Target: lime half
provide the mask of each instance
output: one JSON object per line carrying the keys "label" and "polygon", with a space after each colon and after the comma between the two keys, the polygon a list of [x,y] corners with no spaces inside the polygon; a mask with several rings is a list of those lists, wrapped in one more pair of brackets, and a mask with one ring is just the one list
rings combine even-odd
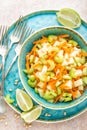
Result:
{"label": "lime half", "polygon": [[81,23],[81,19],[79,14],[74,10],[69,8],[64,8],[62,9],[58,12],[56,13],[58,21],[63,25],[71,28],[76,28],[80,27]]}
{"label": "lime half", "polygon": [[25,120],[24,121],[27,123],[30,123],[34,121],[40,116],[42,111],[42,107],[40,106],[34,106],[36,107],[31,110],[32,111],[26,112],[22,112],[21,114],[21,118]]}
{"label": "lime half", "polygon": [[30,111],[28,110],[32,109],[33,105],[32,99],[30,98],[28,94],[26,94],[26,92],[20,89],[17,89],[16,92],[16,97],[17,103],[21,110],[26,111]]}

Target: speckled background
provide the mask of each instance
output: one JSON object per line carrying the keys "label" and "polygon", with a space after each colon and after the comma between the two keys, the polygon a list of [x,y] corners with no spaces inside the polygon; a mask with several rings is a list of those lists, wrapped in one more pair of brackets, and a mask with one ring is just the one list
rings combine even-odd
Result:
{"label": "speckled background", "polygon": [[[41,10],[55,9],[56,10],[65,7],[70,7],[78,11],[83,19],[87,22],[87,0],[79,1],[81,0],[74,0],[76,1],[70,0],[4,0],[0,0],[0,24],[10,25],[17,20],[17,18],[21,15],[25,15],[30,13],[33,12]],[[37,122],[35,122],[31,125],[30,126],[26,126],[22,120],[21,121],[20,117],[16,115],[16,114],[10,107],[6,105],[7,110],[5,114],[4,115],[0,115],[0,130],[27,130],[25,129],[32,130],[65,130],[65,129],[68,130],[87,130],[87,112],[69,121],[63,122],[64,123],[50,124],[45,124]]]}

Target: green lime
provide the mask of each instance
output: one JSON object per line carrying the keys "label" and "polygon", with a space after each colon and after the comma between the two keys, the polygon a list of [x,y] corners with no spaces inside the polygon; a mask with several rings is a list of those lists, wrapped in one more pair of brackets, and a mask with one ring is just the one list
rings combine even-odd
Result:
{"label": "green lime", "polygon": [[20,89],[17,89],[16,92],[16,97],[17,103],[21,110],[26,111],[30,111],[28,110],[32,109],[33,105],[32,99],[30,98],[28,94],[26,94],[26,92]]}
{"label": "green lime", "polygon": [[63,25],[71,28],[75,28],[80,27],[81,23],[81,19],[79,14],[74,10],[69,8],[64,8],[62,9],[58,12],[56,13],[58,21]]}
{"label": "green lime", "polygon": [[21,118],[25,120],[24,121],[27,123],[30,123],[36,120],[40,115],[42,111],[42,107],[40,106],[36,106],[36,107],[31,110],[32,111],[26,112],[22,112],[21,114]]}

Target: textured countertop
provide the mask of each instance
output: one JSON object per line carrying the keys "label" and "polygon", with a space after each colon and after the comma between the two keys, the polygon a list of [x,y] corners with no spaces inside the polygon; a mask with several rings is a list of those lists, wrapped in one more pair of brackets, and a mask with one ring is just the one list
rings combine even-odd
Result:
{"label": "textured countertop", "polygon": [[[83,1],[77,0],[0,0],[0,24],[10,25],[17,20],[20,15],[25,15],[35,11],[53,9],[58,10],[64,7],[67,7],[75,9],[79,13],[83,20],[84,19],[87,23],[87,0],[81,0]],[[87,130],[87,112],[86,112],[75,118],[71,120],[63,122],[63,123],[50,124],[37,122],[32,123],[32,125],[28,125],[24,123],[22,119],[7,105],[6,106],[7,110],[5,114],[4,115],[0,115],[0,130],[27,130],[25,129],[32,130]]]}

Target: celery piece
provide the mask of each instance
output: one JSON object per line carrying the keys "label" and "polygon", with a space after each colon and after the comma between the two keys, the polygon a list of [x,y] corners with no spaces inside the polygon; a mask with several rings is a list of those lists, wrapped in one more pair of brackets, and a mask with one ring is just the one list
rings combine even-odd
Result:
{"label": "celery piece", "polygon": [[72,94],[71,93],[67,93],[67,92],[63,94],[63,97],[72,97]]}
{"label": "celery piece", "polygon": [[64,59],[61,55],[61,57],[55,56],[54,59],[56,63],[61,63],[65,60]]}
{"label": "celery piece", "polygon": [[60,42],[63,43],[67,41],[65,38],[59,38]]}
{"label": "celery piece", "polygon": [[31,55],[30,58],[30,62],[31,64],[34,60],[34,55]]}
{"label": "celery piece", "polygon": [[50,78],[53,78],[55,76],[54,72],[50,72]]}
{"label": "celery piece", "polygon": [[73,40],[69,40],[69,42],[67,43],[74,45],[72,46],[77,46],[79,44],[77,42]]}
{"label": "celery piece", "polygon": [[51,71],[50,71],[46,73],[48,74],[47,75],[51,77],[49,78],[53,78],[55,75],[55,73]]}
{"label": "celery piece", "polygon": [[48,38],[48,42],[53,42],[51,41],[57,40],[57,36],[55,35],[49,35]]}
{"label": "celery piece", "polygon": [[47,78],[46,75],[42,75],[39,77],[40,81],[44,82]]}
{"label": "celery piece", "polygon": [[32,69],[31,67],[28,72],[30,74],[32,74],[34,71],[33,67]]}
{"label": "celery piece", "polygon": [[14,103],[14,99],[11,98],[9,94],[5,96],[5,100],[9,103],[11,104]]}
{"label": "celery piece", "polygon": [[27,69],[25,69],[22,71],[26,74],[28,74],[28,73]]}
{"label": "celery piece", "polygon": [[63,82],[57,81],[55,85],[57,87]]}
{"label": "celery piece", "polygon": [[86,66],[83,70],[83,75],[87,75],[87,68]]}
{"label": "celery piece", "polygon": [[45,58],[43,57],[41,57],[40,60],[42,64],[46,64],[47,62]]}
{"label": "celery piece", "polygon": [[65,101],[64,100],[64,97],[62,97],[58,100],[61,102]]}
{"label": "celery piece", "polygon": [[54,99],[54,96],[51,94],[50,93],[48,90],[44,93],[43,97],[44,99],[49,100]]}
{"label": "celery piece", "polygon": [[57,91],[57,95],[60,95],[61,94],[61,90],[58,86]]}
{"label": "celery piece", "polygon": [[80,64],[80,60],[82,59],[75,57],[73,57],[74,60],[77,66],[78,65]]}
{"label": "celery piece", "polygon": [[31,81],[29,78],[28,82],[29,86],[33,87],[33,89],[36,85],[37,81],[35,80],[36,81]]}
{"label": "celery piece", "polygon": [[47,100],[48,102],[53,103],[54,101],[52,98],[51,100]]}
{"label": "celery piece", "polygon": [[36,44],[36,46],[39,50],[41,48],[41,44]]}
{"label": "celery piece", "polygon": [[38,93],[39,93],[38,88],[35,87],[35,92]]}
{"label": "celery piece", "polygon": [[69,72],[70,77],[72,78],[76,78],[75,72],[76,72],[75,68],[72,68]]}
{"label": "celery piece", "polygon": [[35,66],[35,69],[39,71],[42,71],[43,66],[40,64],[37,66]]}
{"label": "celery piece", "polygon": [[65,99],[64,97],[64,102],[67,102],[72,100],[72,98],[70,97],[66,97]]}
{"label": "celery piece", "polygon": [[86,58],[84,57],[82,57],[80,61],[81,65],[82,64],[86,63]]}
{"label": "celery piece", "polygon": [[66,70],[71,70],[71,67],[70,66],[66,66]]}
{"label": "celery piece", "polygon": [[55,65],[54,61],[50,60],[47,60],[47,62],[49,65],[48,71],[52,71],[55,67]]}
{"label": "celery piece", "polygon": [[29,78],[32,82],[35,81],[35,76],[33,75],[29,75]]}
{"label": "celery piece", "polygon": [[64,75],[63,78],[64,79],[73,79],[68,75]]}
{"label": "celery piece", "polygon": [[40,88],[38,88],[38,92],[41,97],[43,97],[44,93],[44,91]]}
{"label": "celery piece", "polygon": [[51,94],[55,97],[58,95],[53,91],[51,89],[50,94]]}
{"label": "celery piece", "polygon": [[42,58],[47,59],[48,57],[48,55],[46,54],[42,56],[44,57]]}
{"label": "celery piece", "polygon": [[82,79],[83,83],[87,84],[87,77],[83,77]]}

